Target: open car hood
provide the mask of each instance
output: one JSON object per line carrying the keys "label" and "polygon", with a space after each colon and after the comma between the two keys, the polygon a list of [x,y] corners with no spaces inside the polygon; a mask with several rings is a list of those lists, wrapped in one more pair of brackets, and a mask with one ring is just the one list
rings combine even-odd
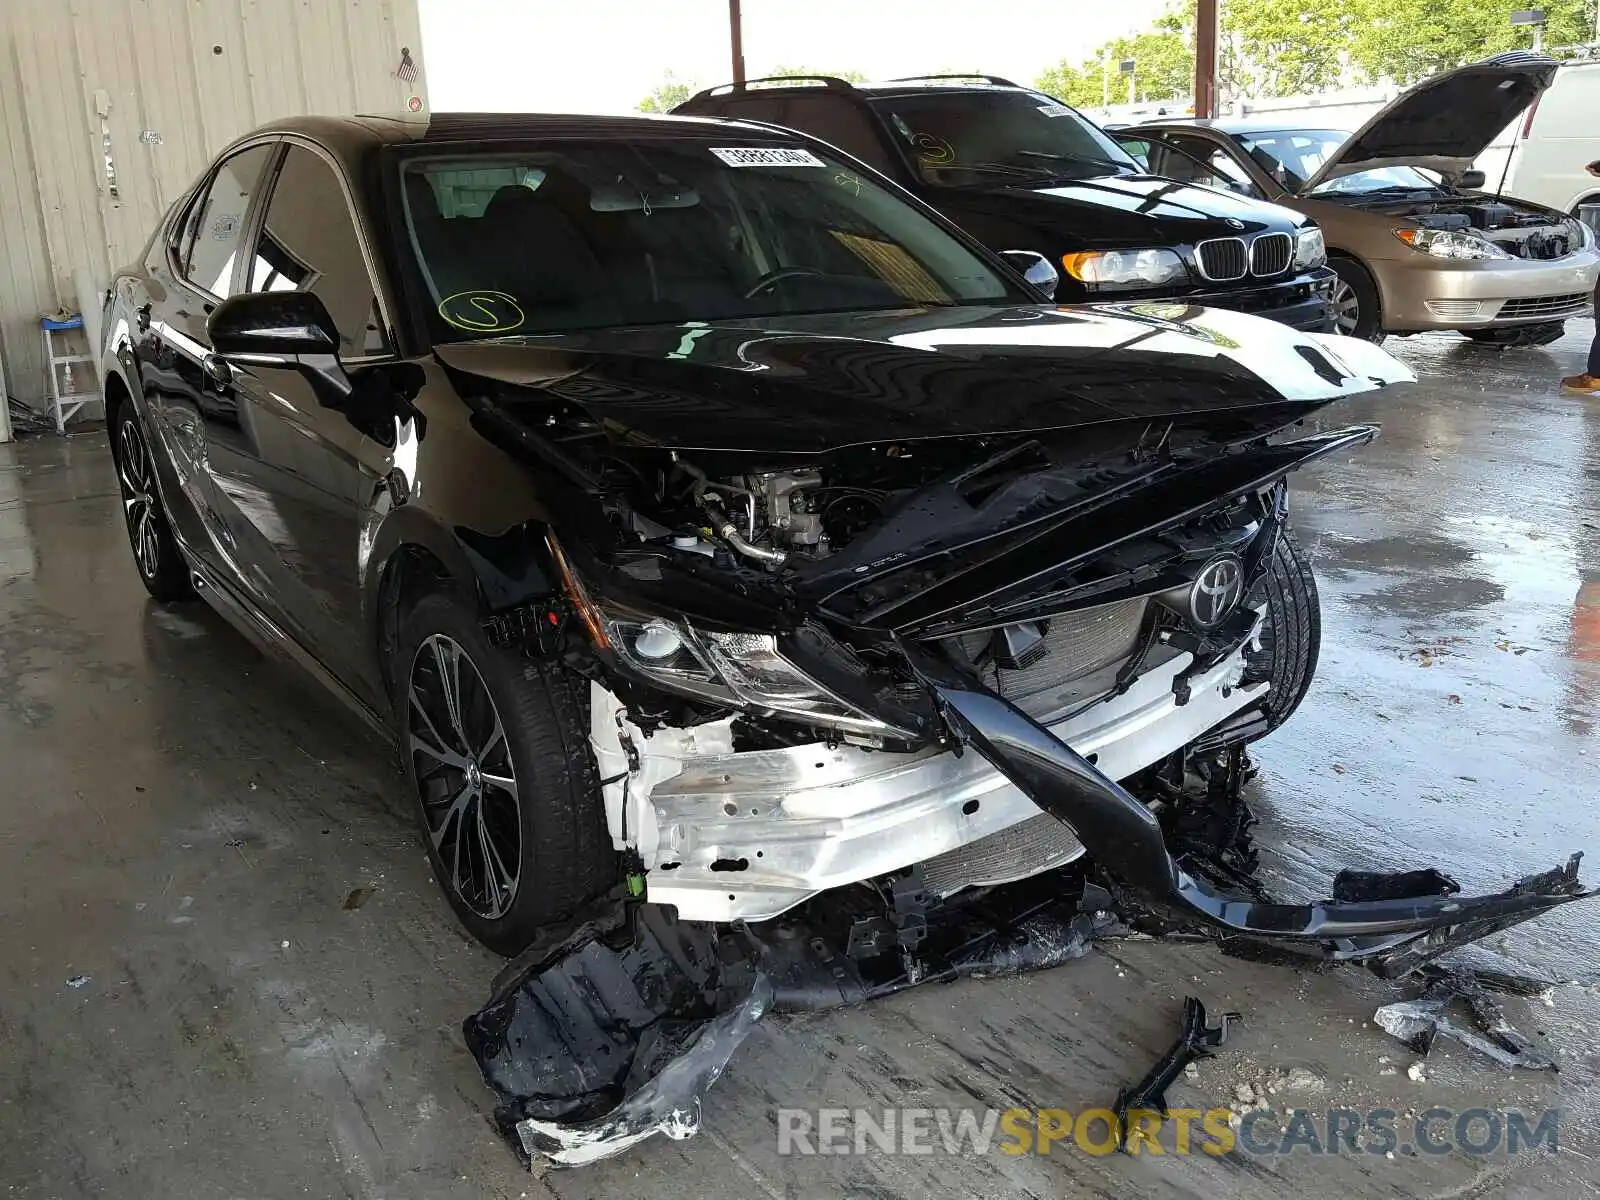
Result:
{"label": "open car hood", "polygon": [[1354,133],[1301,188],[1302,194],[1331,179],[1388,165],[1405,165],[1430,169],[1452,178],[1469,168],[1499,134],[1551,84],[1559,63],[1545,56],[1515,50],[1432,77],[1401,94]]}
{"label": "open car hood", "polygon": [[1206,427],[1226,441],[1280,427],[1331,401],[1412,377],[1398,362],[1363,341],[1303,333],[1246,314],[1168,303],[1077,307],[964,307],[778,317],[761,321],[648,326],[438,346],[437,357],[461,378],[463,394],[495,390],[473,380],[508,384],[489,401],[502,417],[528,428],[538,428],[552,403],[577,405],[620,443],[686,451],[742,453],[780,459],[823,454],[853,446],[1048,430],[1121,422],[1181,421]]}

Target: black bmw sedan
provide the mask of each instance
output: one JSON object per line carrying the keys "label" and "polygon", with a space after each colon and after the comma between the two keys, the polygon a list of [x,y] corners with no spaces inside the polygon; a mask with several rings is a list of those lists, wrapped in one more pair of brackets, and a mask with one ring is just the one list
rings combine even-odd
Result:
{"label": "black bmw sedan", "polygon": [[[208,601],[240,627],[288,654],[396,741],[435,874],[465,928],[491,948],[515,954],[548,922],[618,885],[701,920],[766,920],[819,893],[916,868],[937,895],[1040,872],[1087,853],[1153,890],[1177,877],[1157,839],[1131,843],[1079,805],[1131,806],[1117,782],[1226,754],[1285,721],[1312,681],[1320,633],[1315,584],[1289,528],[1285,476],[1306,461],[1367,441],[1371,427],[1293,434],[1290,427],[1330,402],[1410,377],[1377,347],[1183,303],[1059,307],[1023,277],[1037,262],[999,258],[919,200],[801,134],[717,120],[437,115],[432,121],[297,119],[241,137],[179,200],[110,290],[104,329],[108,419],[135,565],[157,602]],[[1021,765],[1032,738],[1083,784],[1063,800]]]}

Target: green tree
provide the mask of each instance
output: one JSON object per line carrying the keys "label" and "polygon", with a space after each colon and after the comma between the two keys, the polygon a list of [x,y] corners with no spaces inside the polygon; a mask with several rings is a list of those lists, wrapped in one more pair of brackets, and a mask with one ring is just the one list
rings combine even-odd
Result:
{"label": "green tree", "polygon": [[[1409,85],[1442,71],[1506,50],[1532,48],[1532,29],[1510,24],[1510,13],[1532,6],[1524,0],[1348,0],[1358,12],[1349,47],[1350,60],[1367,78]],[[1547,14],[1545,44],[1555,47],[1586,42],[1594,38],[1595,0],[1541,0],[1539,5]]]}
{"label": "green tree", "polygon": [[865,82],[866,77],[864,73],[858,70],[819,70],[807,67],[778,66],[767,72],[767,77],[778,78],[829,76],[853,83]]}
{"label": "green tree", "polygon": [[1227,0],[1221,9],[1219,47],[1219,83],[1225,96],[1255,98],[1323,91],[1338,85],[1345,72],[1353,33],[1366,18],[1360,10],[1372,8],[1389,0]]}
{"label": "green tree", "polygon": [[667,71],[653,89],[637,104],[637,111],[644,113],[667,113],[685,101],[697,89],[692,82],[678,78],[673,72]]}
{"label": "green tree", "polygon": [[[1223,0],[1219,46],[1219,85],[1226,98],[1259,98],[1321,91],[1352,82],[1393,82],[1403,86],[1504,50],[1531,48],[1532,30],[1510,25],[1510,15],[1529,0]],[[1113,104],[1127,100],[1127,81],[1116,70],[1120,60],[1134,59],[1136,96],[1149,101],[1188,96],[1192,89],[1195,0],[1176,0],[1147,32],[1109,41],[1078,62],[1065,60],[1041,74],[1035,86],[1082,108],[1101,105],[1104,63],[1110,62],[1109,98]],[[1548,19],[1545,44],[1555,47],[1585,42],[1593,36],[1596,0],[1542,0]]]}
{"label": "green tree", "polygon": [[1194,57],[1191,37],[1192,21],[1181,8],[1173,8],[1157,20],[1150,31],[1109,41],[1076,65],[1065,60],[1041,74],[1036,81],[1036,87],[1077,107],[1100,107],[1105,96],[1114,104],[1128,101],[1128,78],[1120,73],[1120,62],[1130,59],[1135,63],[1133,77],[1136,97],[1157,100],[1186,96],[1192,88]]}

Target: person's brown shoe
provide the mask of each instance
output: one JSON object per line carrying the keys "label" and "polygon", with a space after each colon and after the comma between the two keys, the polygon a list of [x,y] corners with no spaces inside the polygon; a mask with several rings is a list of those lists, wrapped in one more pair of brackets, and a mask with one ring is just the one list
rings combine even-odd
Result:
{"label": "person's brown shoe", "polygon": [[1582,374],[1571,377],[1563,378],[1561,382],[1562,391],[1567,394],[1578,395],[1593,395],[1600,396],[1600,377],[1587,374]]}

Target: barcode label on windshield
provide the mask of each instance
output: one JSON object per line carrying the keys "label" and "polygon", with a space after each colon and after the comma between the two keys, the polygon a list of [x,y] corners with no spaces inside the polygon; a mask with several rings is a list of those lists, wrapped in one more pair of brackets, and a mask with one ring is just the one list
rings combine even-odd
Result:
{"label": "barcode label on windshield", "polygon": [[821,168],[825,165],[819,158],[804,149],[773,147],[749,147],[745,148],[727,147],[710,147],[710,152],[730,167],[756,167],[765,166]]}
{"label": "barcode label on windshield", "polygon": [[1069,115],[1072,111],[1068,106],[1057,104],[1047,104],[1038,106],[1038,111],[1048,117],[1055,117]]}

